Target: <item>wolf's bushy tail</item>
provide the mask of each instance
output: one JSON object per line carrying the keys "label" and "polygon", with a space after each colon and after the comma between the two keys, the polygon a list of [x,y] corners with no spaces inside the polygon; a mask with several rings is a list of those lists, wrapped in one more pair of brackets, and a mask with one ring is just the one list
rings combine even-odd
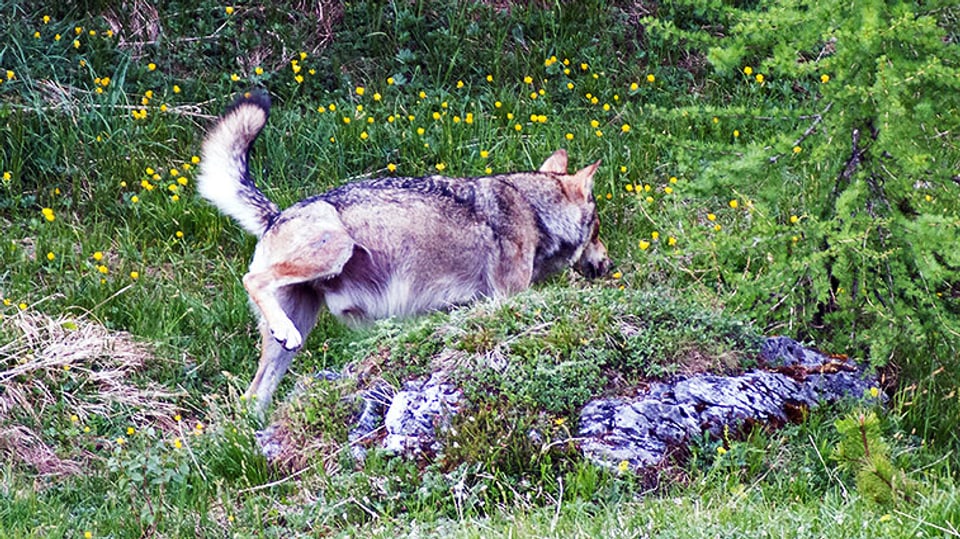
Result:
{"label": "wolf's bushy tail", "polygon": [[202,157],[199,174],[197,178],[198,192],[225,214],[233,218],[246,230],[259,237],[265,232],[272,218],[279,213],[278,207],[257,188],[249,174],[248,157],[250,148],[267,121],[270,105],[269,96],[264,92],[247,92],[240,97],[224,114],[207,134],[202,145]]}

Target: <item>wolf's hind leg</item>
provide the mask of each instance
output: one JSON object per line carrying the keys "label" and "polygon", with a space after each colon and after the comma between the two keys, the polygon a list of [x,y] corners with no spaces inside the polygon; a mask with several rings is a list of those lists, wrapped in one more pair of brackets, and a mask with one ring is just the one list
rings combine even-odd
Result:
{"label": "wolf's hind leg", "polygon": [[[266,320],[261,320],[261,354],[257,372],[245,394],[246,399],[252,399],[258,411],[265,412],[282,377],[289,367],[296,352],[287,348],[275,338],[275,334]],[[315,324],[322,304],[322,296],[309,285],[294,285],[281,289],[277,294],[280,307],[291,322],[298,334],[306,337]]]}
{"label": "wolf's hind leg", "polygon": [[248,272],[243,278],[243,283],[253,302],[257,305],[273,336],[286,350],[295,350],[302,345],[303,337],[293,320],[289,318],[280,304],[279,291],[289,286],[328,278],[338,275],[353,253],[355,244],[345,229],[334,208],[325,202],[318,201],[307,205],[293,208],[281,215],[279,224],[269,229],[259,242]]}

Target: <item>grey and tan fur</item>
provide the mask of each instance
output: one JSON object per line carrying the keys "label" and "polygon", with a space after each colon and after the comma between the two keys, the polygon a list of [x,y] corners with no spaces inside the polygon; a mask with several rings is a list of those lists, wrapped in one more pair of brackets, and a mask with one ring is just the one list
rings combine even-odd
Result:
{"label": "grey and tan fur", "polygon": [[261,317],[262,347],[258,370],[246,394],[264,411],[294,355],[314,325],[323,303],[338,318],[351,324],[393,316],[406,316],[467,303],[482,297],[505,297],[526,289],[531,283],[572,265],[589,277],[605,274],[611,265],[599,236],[599,225],[592,193],[593,177],[599,162],[567,175],[567,153],[559,149],[536,171],[471,178],[424,177],[420,178],[382,178],[350,183],[281,210],[256,187],[248,172],[248,151],[268,118],[269,98],[264,93],[247,93],[228,109],[204,139],[198,192],[259,239],[249,270],[242,281]]}

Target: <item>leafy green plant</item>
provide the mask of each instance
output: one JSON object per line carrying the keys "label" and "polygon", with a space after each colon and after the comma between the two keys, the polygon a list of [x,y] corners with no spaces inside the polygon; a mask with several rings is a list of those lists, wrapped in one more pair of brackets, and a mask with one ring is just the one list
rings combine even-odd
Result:
{"label": "leafy green plant", "polygon": [[[716,123],[737,119],[735,159],[721,158],[699,168],[699,190],[719,196],[738,190],[745,176],[769,177],[749,198],[755,220],[743,231],[755,241],[750,251],[744,251],[739,241],[719,240],[709,258],[694,261],[694,265],[717,274],[719,291],[730,291],[730,308],[747,311],[764,326],[793,328],[839,350],[854,351],[878,365],[897,363],[903,377],[927,388],[930,401],[940,401],[958,385],[956,376],[930,378],[929,373],[941,367],[955,374],[960,324],[955,291],[960,263],[954,246],[960,237],[956,176],[960,161],[957,149],[960,55],[953,41],[958,29],[956,6],[936,2],[921,6],[907,2],[816,2],[785,0],[770,6],[719,7],[713,12],[692,1],[672,4],[669,20],[649,19],[651,34],[707,56],[722,88],[749,86],[751,109],[738,99],[710,111]],[[936,414],[935,420],[913,409],[905,411],[927,437],[953,437],[958,413]],[[701,156],[685,153],[682,159],[702,159],[702,154],[720,155],[707,136],[694,145]],[[689,19],[709,20],[705,28],[724,28],[723,37],[698,29]],[[720,264],[703,267],[709,259]],[[789,107],[775,105],[788,99]]]}

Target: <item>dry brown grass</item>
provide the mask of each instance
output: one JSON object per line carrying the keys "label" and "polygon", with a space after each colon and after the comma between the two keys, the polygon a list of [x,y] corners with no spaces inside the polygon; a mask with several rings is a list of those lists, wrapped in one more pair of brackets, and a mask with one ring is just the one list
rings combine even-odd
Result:
{"label": "dry brown grass", "polygon": [[156,361],[152,348],[136,340],[129,333],[112,331],[97,323],[81,317],[52,317],[35,311],[25,311],[0,319],[0,372],[0,451],[34,468],[41,474],[68,474],[80,472],[81,466],[74,460],[61,458],[39,433],[53,422],[49,414],[62,414],[65,409],[83,424],[96,416],[112,418],[120,414],[136,425],[152,425],[165,430],[175,428],[173,417],[177,412],[175,402],[180,393],[153,382],[137,383],[137,374],[149,361]]}

